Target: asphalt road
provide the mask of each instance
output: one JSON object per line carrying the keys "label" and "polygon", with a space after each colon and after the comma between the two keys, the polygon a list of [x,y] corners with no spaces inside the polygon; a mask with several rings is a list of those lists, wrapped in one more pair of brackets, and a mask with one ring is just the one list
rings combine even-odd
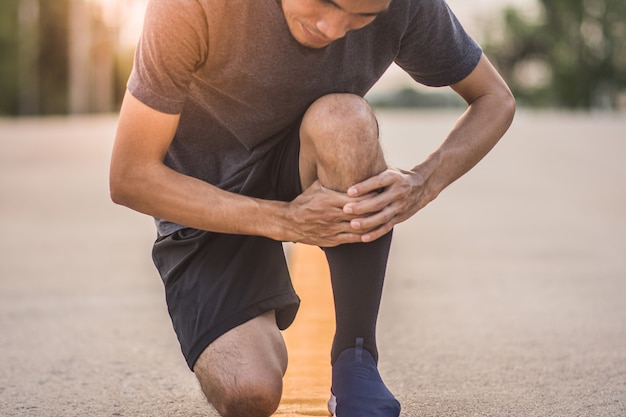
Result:
{"label": "asphalt road", "polygon": [[[626,116],[520,112],[510,132],[481,164],[443,193],[434,203],[396,229],[379,323],[380,367],[385,380],[403,404],[403,416],[626,416]],[[63,119],[0,120],[0,408],[0,416],[212,416],[180,354],[164,304],[162,286],[149,258],[154,231],[151,219],[112,204],[108,199],[107,168],[116,119],[112,116]],[[410,169],[436,146],[458,115],[453,112],[381,112],[380,119],[387,156],[391,164]],[[281,406],[281,415],[324,415],[323,404],[311,407],[306,398],[325,397],[302,383],[302,406],[297,401]],[[307,328],[306,317],[300,317],[295,325]]]}

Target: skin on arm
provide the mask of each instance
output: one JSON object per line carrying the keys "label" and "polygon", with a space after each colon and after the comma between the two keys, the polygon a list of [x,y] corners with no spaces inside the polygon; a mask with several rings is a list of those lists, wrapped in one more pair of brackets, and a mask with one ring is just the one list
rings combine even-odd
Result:
{"label": "skin on arm", "polygon": [[346,194],[323,187],[316,181],[291,203],[257,199],[227,192],[200,180],[180,174],[166,166],[163,161],[178,124],[179,116],[161,113],[147,106],[128,93],[124,99],[111,164],[110,181],[112,201],[149,215],[199,229],[225,233],[259,235],[282,241],[295,241],[321,246],[334,246],[345,243],[374,240],[386,234],[397,224],[409,218],[434,199],[446,187],[468,171],[487,154],[509,127],[515,110],[515,101],[506,84],[484,55],[474,70],[468,77],[451,87],[468,102],[468,108],[458,121],[442,144],[426,160],[409,171],[390,168],[349,188]]}
{"label": "skin on arm", "polygon": [[441,191],[476,165],[495,145],[511,124],[515,110],[515,101],[507,85],[485,56],[483,55],[475,69],[463,80],[451,86],[468,104],[467,109],[457,122],[441,145],[424,161],[409,171],[390,168],[378,175],[372,177],[349,188],[348,195],[352,197],[360,197],[371,193],[376,190],[383,190],[371,198],[346,204],[343,211],[357,217],[350,222],[354,230],[363,231],[362,240],[366,242],[377,239],[391,230],[393,226],[408,219],[437,197]]}
{"label": "skin on arm", "polygon": [[[279,241],[302,241],[302,236],[307,235],[307,243],[323,246],[333,246],[344,243],[361,241],[360,233],[351,229],[349,221],[354,217],[343,212],[343,206],[353,200],[345,194],[318,187],[311,187],[292,203],[258,199],[227,192],[201,180],[178,173],[165,165],[163,161],[174,136],[179,120],[179,115],[165,114],[150,108],[127,92],[122,105],[110,168],[110,187],[111,197],[114,202],[146,214],[194,228],[224,233],[266,236]],[[310,213],[306,232],[299,232],[298,228],[304,226],[299,216],[313,204],[320,209],[306,211]]]}
{"label": "skin on arm", "polygon": [[113,201],[143,213],[200,229],[231,233],[246,232],[260,232],[252,229],[254,221],[249,224],[232,224],[227,213],[235,208],[238,212],[253,216],[248,218],[253,220],[260,208],[255,200],[241,197],[223,191],[205,182],[179,173],[166,166],[163,162],[176,130],[180,116],[162,113],[147,106],[127,92],[123,102],[110,167],[110,190]]}

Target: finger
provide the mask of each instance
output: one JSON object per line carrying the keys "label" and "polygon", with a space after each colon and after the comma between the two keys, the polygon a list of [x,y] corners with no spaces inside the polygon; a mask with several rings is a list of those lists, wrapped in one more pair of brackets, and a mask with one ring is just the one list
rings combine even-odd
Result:
{"label": "finger", "polygon": [[354,185],[347,190],[347,194],[351,197],[357,197],[362,196],[369,193],[376,192],[381,189],[389,185],[393,181],[389,181],[393,178],[383,175],[383,173],[371,177],[361,182]]}
{"label": "finger", "polygon": [[322,247],[333,247],[345,244],[362,242],[362,235],[357,233],[341,233],[331,237],[333,238],[312,240],[307,242],[302,242]]}
{"label": "finger", "polygon": [[343,211],[343,207],[349,202],[353,200],[344,193],[342,193],[323,187],[317,183],[315,183],[301,194],[293,201],[298,201],[301,205],[310,207],[312,205],[319,207],[325,206],[335,208]]}
{"label": "finger", "polygon": [[345,213],[357,216],[364,216],[379,212],[389,206],[396,203],[402,199],[401,195],[389,188],[384,191],[379,193],[371,194],[371,198],[351,202],[346,204],[343,209]]}
{"label": "finger", "polygon": [[370,193],[359,197],[353,198],[344,204],[343,209],[344,213],[349,214],[355,214],[362,215],[370,212],[363,210],[362,206],[362,202],[368,201],[369,203],[366,207],[377,205],[380,205],[380,203],[376,204],[373,201],[379,197],[380,193],[374,192],[376,193]]}
{"label": "finger", "polygon": [[397,213],[397,209],[394,205],[390,205],[385,207],[384,209],[369,216],[356,218],[350,221],[350,227],[354,230],[358,230],[363,234],[370,230],[373,230],[391,221],[395,217]]}
{"label": "finger", "polygon": [[340,192],[332,190],[327,188],[323,188],[325,196],[331,201],[334,206],[343,209],[345,205],[351,202],[357,202],[371,197],[374,195],[368,195],[360,196],[356,198],[349,197],[345,192]]}
{"label": "finger", "polygon": [[390,222],[385,224],[380,227],[368,233],[361,235],[361,241],[365,243],[371,242],[376,240],[380,238],[390,232],[394,228],[394,224]]}
{"label": "finger", "polygon": [[376,196],[366,201],[354,202],[347,203],[343,208],[344,213],[353,215],[354,216],[365,216],[373,214],[379,212],[387,206],[393,203],[393,201],[385,196]]}

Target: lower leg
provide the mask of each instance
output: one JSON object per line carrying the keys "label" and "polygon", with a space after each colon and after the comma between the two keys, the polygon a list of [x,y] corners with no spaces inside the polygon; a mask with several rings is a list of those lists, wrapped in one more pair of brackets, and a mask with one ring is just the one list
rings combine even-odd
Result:
{"label": "lower leg", "polygon": [[[375,116],[366,101],[357,96],[346,94],[337,94],[323,97],[313,104],[304,116],[301,131],[301,174],[304,188],[317,179],[324,187],[343,192],[358,182],[384,171],[387,167],[379,141],[378,126]],[[354,346],[356,338],[362,338],[366,349],[377,359],[375,330],[391,238],[390,234],[374,242],[349,244],[325,249],[330,268],[335,304],[337,328],[332,351],[333,364],[342,350]]]}
{"label": "lower leg", "polygon": [[[332,369],[332,400],[329,404],[329,410],[341,417],[369,416],[374,417],[397,417],[400,412],[400,405],[382,381],[377,369],[376,325],[391,239],[391,233],[371,243],[355,243],[324,249],[329,263],[336,311],[336,332],[331,353]],[[364,100],[352,95],[333,95],[324,97],[313,104],[303,119],[301,131],[301,155],[300,164],[303,189],[317,179],[325,187],[344,192],[351,186],[383,171],[387,168],[379,142],[377,122],[370,108]]]}
{"label": "lower leg", "polygon": [[370,352],[377,363],[378,353],[376,342],[376,326],[383,287],[386,266],[392,238],[392,232],[373,242],[348,244],[324,249],[328,260],[335,302],[336,330],[331,353],[331,363],[335,363],[340,353],[348,348],[354,347],[357,338],[363,339],[363,348]]}

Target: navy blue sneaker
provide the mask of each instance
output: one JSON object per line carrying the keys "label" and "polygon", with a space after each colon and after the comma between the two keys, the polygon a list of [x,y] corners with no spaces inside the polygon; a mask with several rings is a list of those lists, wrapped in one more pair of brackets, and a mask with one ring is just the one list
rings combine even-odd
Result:
{"label": "navy blue sneaker", "polygon": [[356,347],[344,350],[339,356],[332,369],[332,394],[328,404],[328,409],[334,417],[398,417],[400,413],[400,404],[386,387],[378,371],[375,361],[370,353],[363,349],[363,339],[357,339]]}

